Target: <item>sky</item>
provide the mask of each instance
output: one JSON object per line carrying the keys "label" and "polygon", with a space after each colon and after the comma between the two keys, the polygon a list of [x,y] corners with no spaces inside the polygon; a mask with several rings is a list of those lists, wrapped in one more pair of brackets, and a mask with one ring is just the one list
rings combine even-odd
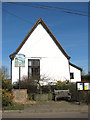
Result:
{"label": "sky", "polygon": [[[7,67],[9,69],[9,73],[10,75],[10,70],[11,62],[9,56],[12,53],[18,48],[20,44],[36,22],[39,18],[40,17],[41,17],[51,31],[64,49],[70,57],[71,57],[70,62],[82,68],[84,72],[84,74],[87,74],[88,72],[88,16],[79,15],[75,14],[70,14],[73,13],[78,13],[82,14],[87,15],[88,11],[88,2],[45,2],[39,2],[35,3],[29,2],[24,3],[22,2],[14,4],[4,2],[2,5],[2,65]],[[44,6],[51,6],[56,7],[56,8],[51,9],[53,8],[49,7],[49,9],[43,9]],[[40,6],[43,5],[42,9],[41,7]],[[66,9],[71,9],[69,10],[64,10]],[[84,11],[82,12],[77,12],[79,11]],[[67,13],[67,11],[70,12],[70,13]],[[56,9],[58,8],[59,6],[59,9]]]}

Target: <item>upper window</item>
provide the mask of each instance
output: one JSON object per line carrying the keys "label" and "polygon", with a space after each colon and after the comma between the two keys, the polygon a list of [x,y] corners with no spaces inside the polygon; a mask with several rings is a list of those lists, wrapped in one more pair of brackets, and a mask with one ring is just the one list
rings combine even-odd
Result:
{"label": "upper window", "polygon": [[70,79],[74,79],[74,73],[70,73]]}
{"label": "upper window", "polygon": [[38,59],[29,59],[28,62],[28,77],[34,79],[39,79],[40,77],[40,60]]}

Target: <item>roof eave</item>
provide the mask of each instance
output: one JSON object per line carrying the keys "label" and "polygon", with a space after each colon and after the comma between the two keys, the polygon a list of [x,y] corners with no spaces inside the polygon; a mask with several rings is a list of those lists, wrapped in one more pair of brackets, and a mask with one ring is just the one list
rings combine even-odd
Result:
{"label": "roof eave", "polygon": [[69,66],[70,65],[78,69],[82,72],[82,68],[79,67],[69,62]]}

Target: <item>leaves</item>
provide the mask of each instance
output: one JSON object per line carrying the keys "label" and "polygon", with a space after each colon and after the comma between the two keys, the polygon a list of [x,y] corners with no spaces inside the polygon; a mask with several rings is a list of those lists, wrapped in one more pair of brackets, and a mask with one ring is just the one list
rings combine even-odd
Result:
{"label": "leaves", "polygon": [[7,105],[12,104],[12,95],[8,90],[2,89],[2,105],[5,106],[9,106]]}
{"label": "leaves", "polygon": [[1,69],[0,67],[0,78],[2,82],[2,90],[1,88],[0,93],[2,96],[2,105],[5,106],[9,106],[7,105],[12,104],[12,92],[11,94],[12,89],[12,85],[11,80],[9,80],[8,70],[7,67],[3,66],[2,67]]}

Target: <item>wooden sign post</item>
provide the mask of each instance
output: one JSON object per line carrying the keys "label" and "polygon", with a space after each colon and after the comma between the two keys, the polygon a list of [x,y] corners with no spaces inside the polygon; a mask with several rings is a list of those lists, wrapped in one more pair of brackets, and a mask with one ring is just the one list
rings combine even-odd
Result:
{"label": "wooden sign post", "polygon": [[21,70],[21,65],[19,65],[19,90],[20,88],[20,82]]}
{"label": "wooden sign post", "polygon": [[25,67],[25,55],[21,54],[16,54],[15,57],[15,67],[18,67],[19,69],[19,89],[15,89],[14,88],[12,92],[13,94],[13,102],[22,103],[26,103],[27,101],[27,89],[20,89],[21,88],[20,84],[21,76],[21,67]]}
{"label": "wooden sign post", "polygon": [[20,84],[21,72],[21,67],[25,67],[25,55],[21,54],[16,54],[15,57],[15,67],[19,67],[19,90],[20,88]]}

